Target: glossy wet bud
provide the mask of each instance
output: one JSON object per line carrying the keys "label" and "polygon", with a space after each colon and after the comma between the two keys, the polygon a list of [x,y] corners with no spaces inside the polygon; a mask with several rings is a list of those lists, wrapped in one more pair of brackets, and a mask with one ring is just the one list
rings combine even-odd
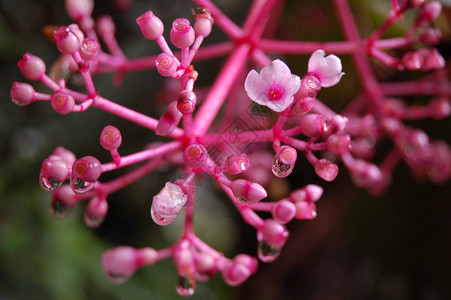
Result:
{"label": "glossy wet bud", "polygon": [[184,90],[179,93],[177,100],[177,109],[184,115],[192,114],[194,111],[197,100],[196,94],[193,92],[189,90]]}
{"label": "glossy wet bud", "polygon": [[318,114],[311,113],[304,116],[301,121],[301,125],[303,132],[303,134],[309,137],[314,137],[326,135],[330,129],[331,128],[330,123],[328,118],[322,115]]}
{"label": "glossy wet bud", "polygon": [[261,185],[257,183],[242,179],[238,179],[233,181],[230,187],[237,200],[243,203],[252,204],[250,203],[255,203],[267,197],[267,193],[265,189]]}
{"label": "glossy wet bud", "polygon": [[152,11],[147,11],[147,12],[143,14],[139,17],[136,20],[144,37],[148,38],[146,39],[154,40],[162,36],[164,31],[164,26],[162,22],[158,17],[154,15]]}
{"label": "glossy wet bud", "polygon": [[52,94],[51,100],[51,104],[54,110],[58,113],[64,115],[70,113],[73,109],[75,105],[75,101],[73,97],[71,95],[60,92],[59,92]]}
{"label": "glossy wet bud", "polygon": [[170,77],[175,73],[177,69],[177,65],[175,60],[173,56],[169,54],[165,53],[161,53],[156,59],[155,63],[157,70],[159,74],[166,77]]}
{"label": "glossy wet bud", "polygon": [[73,164],[76,160],[76,157],[73,152],[64,148],[60,146],[56,148],[55,149],[52,154],[58,156],[62,158],[71,169]]}
{"label": "glossy wet bud", "polygon": [[332,181],[335,179],[338,174],[339,169],[337,165],[326,159],[320,159],[314,164],[314,168],[317,175],[326,181]]}
{"label": "glossy wet bud", "polygon": [[267,263],[272,262],[279,256],[282,249],[289,235],[289,233],[285,227],[285,226],[272,219],[267,219],[264,224],[263,228],[259,231],[258,236],[259,241],[258,250],[258,256],[260,260]]}
{"label": "glossy wet bud", "polygon": [[34,99],[35,91],[34,89],[30,84],[18,82],[14,82],[11,88],[10,92],[10,96],[12,100],[13,103],[19,106],[25,106],[31,103],[36,99]]}
{"label": "glossy wet bud", "polygon": [[43,189],[47,191],[52,191],[59,187],[68,177],[70,174],[70,168],[64,160],[58,156],[52,155],[43,161],[40,172],[39,178],[40,184]]}
{"label": "glossy wet bud", "polygon": [[273,218],[278,221],[284,224],[289,222],[294,218],[296,211],[296,207],[294,203],[288,200],[280,200],[274,207],[272,211]]}
{"label": "glossy wet bud", "polygon": [[45,74],[46,68],[44,61],[40,58],[29,53],[25,53],[23,57],[17,64],[20,69],[22,73],[27,79],[32,80],[38,80]]}
{"label": "glossy wet bud", "polygon": [[185,162],[189,167],[194,168],[198,168],[202,167],[205,163],[208,157],[208,153],[204,146],[200,144],[195,143],[187,146],[184,151],[183,157]]}
{"label": "glossy wet bud", "polygon": [[196,20],[194,26],[194,30],[196,35],[204,37],[207,37],[211,32],[214,21],[209,10],[205,9],[202,9],[201,13],[196,15]]}
{"label": "glossy wet bud", "polygon": [[94,5],[94,1],[92,0],[66,0],[65,3],[66,10],[70,17],[74,20],[78,20],[86,18],[90,16],[93,11]]}
{"label": "glossy wet bud", "polygon": [[190,47],[194,43],[195,37],[195,33],[188,19],[183,18],[179,18],[174,20],[170,34],[170,39],[174,46],[180,49]]}
{"label": "glossy wet bud", "polygon": [[315,98],[317,94],[321,89],[321,84],[317,76],[309,74],[308,74],[301,79],[301,83],[300,87],[298,91],[295,95],[295,99],[308,98]]}
{"label": "glossy wet bud", "polygon": [[71,186],[74,192],[81,194],[87,192],[93,188],[95,183],[100,176],[102,172],[101,164],[95,157],[91,156],[85,156],[75,161],[72,167]]}
{"label": "glossy wet bud", "polygon": [[348,134],[333,134],[328,137],[327,142],[327,149],[333,153],[340,154],[348,152],[351,150],[351,142],[350,135]]}
{"label": "glossy wet bud", "polygon": [[95,197],[89,201],[89,202],[86,208],[86,209],[84,217],[84,221],[86,225],[92,228],[96,228],[100,226],[103,222],[104,221],[108,211],[108,203],[105,198]]}
{"label": "glossy wet bud", "polygon": [[208,279],[212,277],[217,273],[218,269],[218,267],[216,261],[214,257],[208,253],[204,252],[200,252],[202,253],[199,253],[193,257],[196,271],[202,276],[206,276],[207,278]]}
{"label": "glossy wet bud", "polygon": [[301,98],[297,99],[295,96],[295,100],[291,108],[291,112],[292,116],[297,116],[297,117],[305,115],[308,112],[312,109],[315,99],[314,97],[309,97]]}
{"label": "glossy wet bud", "polygon": [[76,34],[67,26],[63,26],[54,31],[54,35],[57,47],[60,52],[64,54],[72,54],[78,51],[81,42]]}
{"label": "glossy wet bud", "polygon": [[109,151],[119,148],[122,142],[122,137],[120,131],[116,127],[109,125],[102,130],[100,137],[100,143],[104,149],[108,150]]}
{"label": "glossy wet bud", "polygon": [[312,202],[299,201],[295,203],[296,209],[295,218],[299,220],[308,220],[316,218],[317,214],[316,209],[316,204]]}
{"label": "glossy wet bud", "polygon": [[185,204],[187,200],[187,196],[186,194],[179,185],[167,182],[165,186],[157,195],[153,197],[150,214],[154,222],[159,225],[164,226],[169,224],[173,222],[176,218]]}
{"label": "glossy wet bud", "polygon": [[91,38],[85,38],[81,44],[80,51],[80,55],[84,60],[89,61],[94,60],[98,56],[100,49],[100,47],[99,42]]}
{"label": "glossy wet bud", "polygon": [[227,173],[234,174],[234,175],[239,174],[245,171],[249,168],[250,164],[250,163],[249,159],[245,153],[241,153],[239,154],[235,154],[228,157],[224,165],[224,169]]}
{"label": "glossy wet bud", "polygon": [[311,184],[308,185],[300,189],[294,190],[290,195],[290,199],[296,202],[304,201],[305,202],[314,202],[318,201],[321,197],[323,193],[323,188],[317,185]]}
{"label": "glossy wet bud", "polygon": [[424,5],[420,12],[419,17],[420,18],[424,19],[425,21],[429,22],[438,18],[441,13],[442,8],[442,4],[440,2],[436,1],[432,1]]}
{"label": "glossy wet bud", "polygon": [[58,189],[54,190],[52,194],[52,201],[50,211],[52,215],[58,218],[62,219],[67,217],[71,211],[77,200],[76,198],[76,194],[74,193],[69,185],[63,185]]}
{"label": "glossy wet bud", "polygon": [[[242,259],[235,257],[232,261],[228,262],[222,271],[222,275],[224,282],[230,286],[237,286],[241,284],[249,278],[255,271],[254,265],[258,265],[254,257],[253,259],[255,262],[248,263],[243,261],[248,259]],[[240,254],[243,255],[245,254]]]}

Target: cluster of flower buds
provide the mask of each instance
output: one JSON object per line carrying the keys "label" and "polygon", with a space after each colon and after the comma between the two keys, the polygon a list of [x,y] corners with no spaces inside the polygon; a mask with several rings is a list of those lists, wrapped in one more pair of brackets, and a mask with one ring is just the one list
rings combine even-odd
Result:
{"label": "cluster of flower buds", "polygon": [[[256,230],[257,258],[264,263],[272,262],[280,255],[289,235],[286,224],[293,220],[310,220],[317,216],[316,203],[323,195],[323,188],[312,184],[296,189],[277,200],[271,193],[273,180],[282,181],[292,173],[299,158],[308,161],[312,170],[324,181],[333,181],[338,175],[340,162],[346,168],[355,184],[377,194],[384,192],[392,179],[391,174],[399,160],[403,159],[416,177],[444,184],[451,176],[451,149],[445,142],[430,141],[426,132],[405,125],[403,121],[430,118],[440,120],[451,114],[449,79],[444,67],[446,62],[434,46],[439,42],[441,34],[432,24],[441,12],[441,3],[422,0],[394,0],[388,18],[367,38],[360,37],[346,0],[335,0],[346,38],[343,42],[321,43],[324,49],[312,49],[312,43],[262,39],[263,30],[277,1],[264,0],[258,5],[253,5],[242,29],[235,24],[210,1],[192,0],[201,6],[199,13],[193,13],[194,25],[186,18],[178,18],[173,21],[169,36],[174,52],[164,37],[164,22],[151,11],[147,11],[135,20],[143,36],[157,44],[162,52],[134,60],[126,57],[115,37],[116,27],[111,16],[102,16],[95,21],[92,16],[94,0],[66,0],[66,10],[75,23],[55,29],[55,45],[62,54],[56,65],[68,72],[79,72],[86,89],[86,95],[67,86],[64,72],[52,72],[48,77],[44,60],[27,52],[17,64],[24,77],[32,81],[39,81],[50,89],[52,93],[39,93],[28,83],[13,82],[10,94],[15,105],[24,106],[36,101],[47,101],[56,112],[63,115],[95,107],[137,124],[171,140],[154,144],[139,152],[120,156],[118,149],[122,143],[122,133],[113,125],[104,126],[99,139],[100,145],[111,154],[112,161],[104,163],[89,155],[77,159],[69,150],[59,147],[42,163],[39,180],[43,189],[52,193],[51,213],[59,218],[65,218],[78,201],[88,200],[83,221],[90,227],[99,227],[106,218],[109,206],[107,199],[108,195],[138,180],[166,163],[181,168],[186,177],[160,185],[161,189],[150,202],[150,219],[160,226],[170,226],[183,211],[185,216],[183,232],[177,243],[165,249],[119,247],[106,251],[102,257],[102,264],[108,278],[116,284],[123,283],[139,269],[172,256],[178,278],[176,291],[181,297],[194,294],[197,281],[205,281],[220,272],[225,283],[232,286],[241,284],[257,271],[258,259],[245,253],[228,258],[202,241],[193,230],[196,177],[202,174],[211,177],[236,208],[245,222]],[[115,72],[114,83],[119,83],[126,73],[153,68],[162,76],[177,82],[175,91],[167,92],[166,108],[158,120],[102,97],[92,79],[97,73]],[[320,100],[322,88],[334,88],[343,78],[341,59],[334,55],[325,53],[336,51],[354,56],[363,91],[340,113],[336,113]],[[366,56],[371,56],[394,69],[435,72],[417,82],[379,83]],[[204,95],[193,89],[199,75],[194,66],[195,59],[220,57],[230,55],[208,92]],[[271,60],[267,54],[275,49],[282,54],[311,54],[304,76],[293,74],[287,64],[280,59]],[[418,11],[415,21],[403,37],[394,39],[383,39],[384,33],[410,9]],[[204,39],[210,35],[214,22],[232,41],[200,48]],[[379,141],[384,138],[392,139],[393,149],[379,164],[372,163]],[[117,179],[100,183],[99,178],[104,173],[135,164],[141,164]],[[256,108],[276,117],[260,123],[251,114],[241,119],[246,107]],[[401,97],[415,94],[434,95],[426,105],[410,105]],[[401,58],[391,57],[392,53],[404,53]],[[248,68],[248,59],[255,64],[255,69]],[[271,214],[265,220],[258,212]],[[233,127],[242,120],[246,125]]]}

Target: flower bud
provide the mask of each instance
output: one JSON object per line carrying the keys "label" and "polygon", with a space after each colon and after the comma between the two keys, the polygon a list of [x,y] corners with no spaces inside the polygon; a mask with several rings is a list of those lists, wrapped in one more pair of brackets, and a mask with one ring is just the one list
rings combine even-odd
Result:
{"label": "flower bud", "polygon": [[77,21],[88,17],[92,14],[94,6],[94,1],[92,0],[66,0],[65,4],[66,10],[69,15],[73,20],[77,20]]}
{"label": "flower bud", "polygon": [[200,144],[195,143],[187,146],[184,151],[183,157],[185,162],[189,167],[194,168],[198,168],[202,167],[205,163],[207,159],[208,155],[208,153],[204,146]]}
{"label": "flower bud", "polygon": [[57,188],[67,179],[70,174],[70,167],[66,163],[61,157],[55,155],[51,155],[51,156],[43,161],[40,172],[40,183],[42,188],[47,191],[51,191]]}
{"label": "flower bud", "polygon": [[100,143],[104,149],[108,150],[109,151],[119,148],[122,142],[122,137],[120,131],[116,127],[109,125],[102,130],[100,137]]}
{"label": "flower bud", "polygon": [[135,20],[139,26],[144,37],[148,38],[146,39],[154,40],[162,36],[164,30],[164,26],[162,22],[158,17],[154,15],[152,11],[147,11],[147,12],[143,14]]}
{"label": "flower bud", "polygon": [[56,148],[55,149],[52,154],[60,157],[65,161],[67,165],[71,168],[73,164],[76,160],[76,156],[72,152],[68,150],[63,147],[60,146]]}
{"label": "flower bud", "polygon": [[177,65],[175,60],[173,56],[169,54],[165,53],[161,53],[156,59],[155,63],[157,70],[159,74],[166,77],[170,77],[175,73],[177,69]]}
{"label": "flower bud", "polygon": [[197,100],[196,94],[193,92],[189,90],[184,90],[179,93],[177,100],[177,109],[184,115],[192,114],[194,111]]}
{"label": "flower bud", "polygon": [[116,27],[114,22],[111,16],[107,15],[103,15],[98,18],[96,22],[96,29],[98,33],[101,37],[106,37],[114,35],[116,31]]}
{"label": "flower bud", "polygon": [[340,154],[348,152],[351,150],[351,142],[350,135],[348,134],[333,134],[328,137],[327,142],[327,149],[333,153],[338,154]]}
{"label": "flower bud", "polygon": [[309,137],[314,137],[326,135],[330,129],[330,123],[328,118],[322,115],[311,113],[306,115],[301,119],[301,124],[300,124],[303,131],[303,134]]}
{"label": "flower bud", "polygon": [[225,171],[231,174],[239,174],[245,171],[249,168],[250,164],[250,163],[249,159],[245,153],[239,153],[241,154],[236,154],[232,155],[227,158],[225,163],[224,166]]}
{"label": "flower bud", "polygon": [[183,18],[179,18],[174,20],[170,34],[170,38],[175,47],[180,48],[180,49],[190,47],[194,43],[195,37],[195,33],[188,19]]}
{"label": "flower bud", "polygon": [[237,179],[232,182],[231,187],[233,193],[238,201],[249,204],[257,202],[267,197],[267,192],[260,184],[242,179]]}
{"label": "flower bud", "polygon": [[338,174],[339,169],[337,165],[326,159],[320,159],[314,164],[314,168],[317,175],[326,181],[333,181],[336,177]]}
{"label": "flower bud", "polygon": [[100,176],[102,172],[101,164],[95,157],[89,156],[85,156],[75,161],[72,167],[71,187],[73,191],[80,194],[85,193],[92,189],[94,186],[94,184]]}
{"label": "flower bud", "polygon": [[17,63],[18,66],[25,77],[30,80],[38,80],[42,77],[41,76],[45,74],[46,68],[45,64],[42,59],[29,53],[25,53],[27,54],[24,54],[23,59]]}
{"label": "flower bud", "polygon": [[162,226],[167,225],[171,223],[175,220],[182,208],[185,204],[187,200],[187,194],[183,191],[179,185],[167,182],[165,186],[157,195],[153,197],[150,214],[152,218],[155,223]]}
{"label": "flower bud", "polygon": [[284,145],[280,147],[276,153],[275,158],[285,164],[295,164],[297,157],[297,151],[293,147],[286,145]]}
{"label": "flower bud", "polygon": [[73,97],[71,95],[60,92],[59,92],[52,94],[51,100],[51,104],[54,110],[58,113],[64,115],[70,113],[73,109],[75,105],[75,101]]}
{"label": "flower bud", "polygon": [[194,30],[196,35],[198,36],[207,37],[211,32],[214,21],[209,10],[207,9],[202,9],[200,14],[196,14],[196,20],[194,26]]}
{"label": "flower bud", "polygon": [[80,56],[86,61],[90,61],[95,59],[98,55],[100,50],[100,47],[99,42],[91,38],[85,38],[81,44],[80,49]]}
{"label": "flower bud", "polygon": [[72,54],[75,52],[77,52],[80,47],[80,42],[81,42],[76,34],[67,26],[63,26],[54,31],[54,35],[57,47],[60,52],[64,54]]}
{"label": "flower bud", "polygon": [[299,220],[307,220],[314,219],[317,215],[316,208],[316,204],[312,202],[308,202],[300,201],[295,203],[296,209],[295,218]]}
{"label": "flower bud", "polygon": [[36,99],[34,99],[35,91],[34,89],[30,84],[18,82],[14,82],[11,88],[10,93],[11,98],[13,103],[19,106],[25,106],[31,103]]}
{"label": "flower bud", "polygon": [[64,185],[59,188],[53,191],[50,211],[52,215],[60,219],[65,218],[69,215],[77,200],[75,194],[72,190],[69,185]]}
{"label": "flower bud", "polygon": [[272,211],[273,218],[278,221],[284,224],[290,222],[294,217],[296,213],[296,208],[295,204],[288,200],[280,200],[274,207]]}
{"label": "flower bud", "polygon": [[290,194],[290,199],[295,202],[314,202],[318,201],[321,197],[323,193],[323,188],[317,185],[311,184],[309,184],[302,188],[294,191]]}
{"label": "flower bud", "polygon": [[93,197],[89,202],[86,208],[86,209],[84,217],[84,221],[86,225],[92,228],[96,228],[100,226],[103,222],[104,221],[108,211],[108,202],[103,198],[97,197]]}

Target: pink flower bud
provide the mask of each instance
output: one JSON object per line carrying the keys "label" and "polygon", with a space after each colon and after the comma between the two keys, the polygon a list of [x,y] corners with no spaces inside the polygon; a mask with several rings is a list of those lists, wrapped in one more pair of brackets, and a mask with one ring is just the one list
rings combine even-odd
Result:
{"label": "pink flower bud", "polygon": [[80,42],[81,42],[76,34],[72,32],[70,28],[66,26],[63,26],[54,31],[54,35],[57,47],[60,52],[64,54],[71,54],[75,52],[77,52],[80,47]]}
{"label": "pink flower bud", "polygon": [[299,220],[307,220],[314,219],[317,215],[316,208],[316,204],[312,202],[308,202],[300,201],[295,203],[296,209],[296,211],[295,218]]}
{"label": "pink flower bud", "polygon": [[114,248],[104,252],[101,259],[103,268],[109,280],[117,284],[121,284],[125,282],[130,276],[134,274],[139,267],[139,256],[136,249],[126,246],[122,246],[120,247]]}
{"label": "pink flower bud", "polygon": [[212,277],[217,273],[218,269],[218,267],[216,261],[214,257],[208,253],[202,252],[194,256],[194,262],[195,268],[198,273],[203,276],[207,276],[207,278],[211,278]]}
{"label": "pink flower bud", "polygon": [[263,227],[261,231],[262,240],[269,244],[273,244],[282,247],[285,243],[288,237],[289,233],[285,227],[285,226],[272,219],[267,219],[265,222]]}
{"label": "pink flower bud", "polygon": [[77,200],[74,193],[69,185],[63,185],[58,189],[54,190],[52,196],[52,201],[50,210],[52,215],[58,218],[66,218],[71,211]]}
{"label": "pink flower bud", "polygon": [[346,127],[348,120],[348,118],[340,115],[338,114],[336,114],[336,115],[331,118],[333,119],[330,119],[330,123],[336,132],[340,132],[344,130]]}
{"label": "pink flower bud", "polygon": [[208,153],[204,146],[200,144],[195,143],[189,145],[185,148],[183,157],[185,162],[189,167],[194,168],[198,168],[202,167],[205,163],[207,159],[208,155]]}
{"label": "pink flower bud", "polygon": [[94,60],[98,56],[100,49],[100,47],[99,42],[91,38],[85,38],[81,44],[80,49],[80,55],[84,60],[89,61]]}
{"label": "pink flower bud", "polygon": [[301,202],[299,201],[308,202],[314,202],[318,201],[321,197],[323,193],[323,188],[319,186],[312,184],[310,184],[300,189],[298,189],[292,192],[289,198],[295,202]]}
{"label": "pink flower bud", "polygon": [[275,157],[280,161],[285,164],[295,164],[297,157],[297,151],[293,147],[286,145],[284,145],[280,147],[276,153]]}
{"label": "pink flower bud", "polygon": [[239,153],[241,154],[236,154],[232,155],[227,158],[225,163],[224,166],[225,171],[231,174],[239,174],[245,171],[249,168],[250,164],[250,163],[249,159],[245,153]]}
{"label": "pink flower bud", "polygon": [[308,98],[310,97],[305,98],[301,98],[297,100],[296,101],[296,97],[295,96],[295,101],[291,107],[291,112],[292,116],[297,116],[297,117],[305,115],[308,112],[312,109],[315,99],[316,98]]}
{"label": "pink flower bud", "polygon": [[352,178],[354,182],[357,186],[366,188],[370,187],[378,182],[382,180],[382,173],[380,169],[375,165],[359,159],[355,159],[353,163],[349,168]]}
{"label": "pink flower bud", "polygon": [[69,25],[68,24],[69,29],[78,37],[79,41],[83,41],[85,38],[85,36],[83,32],[79,27],[77,24],[73,23]]}
{"label": "pink flower bud", "polygon": [[174,20],[170,34],[170,38],[175,47],[180,48],[180,49],[190,47],[194,43],[195,37],[195,33],[188,19],[183,18],[179,18]]}
{"label": "pink flower bud", "polygon": [[193,92],[189,90],[184,90],[179,93],[177,100],[177,109],[184,115],[192,114],[194,111],[197,100],[196,94]]}
{"label": "pink flower bud", "polygon": [[249,278],[251,274],[249,268],[242,264],[233,262],[225,268],[222,272],[223,280],[230,286],[237,286],[241,284]]}
{"label": "pink flower bud", "polygon": [[295,204],[287,200],[280,200],[274,207],[272,211],[273,218],[278,221],[284,224],[290,222],[294,217],[296,212],[296,208]]}
{"label": "pink flower bud", "polygon": [[169,105],[166,111],[159,120],[157,126],[156,130],[156,134],[162,136],[166,136],[170,134],[177,126],[183,116],[177,109],[176,104],[177,106],[177,101],[172,101]]}
{"label": "pink flower bud", "polygon": [[103,37],[111,36],[115,34],[116,30],[116,27],[114,22],[111,16],[107,15],[103,15],[98,18],[96,22],[96,29],[99,35]]}
{"label": "pink flower bud", "polygon": [[439,43],[441,39],[442,35],[440,29],[436,28],[425,28],[421,33],[419,37],[419,38],[421,42],[422,43],[426,45],[434,45]]}
{"label": "pink flower bud", "polygon": [[146,39],[154,40],[162,36],[164,30],[164,26],[162,22],[158,17],[154,15],[152,11],[147,11],[147,12],[143,14],[135,20],[139,26],[144,37],[148,38]]}
{"label": "pink flower bud", "polygon": [[102,172],[101,165],[99,160],[92,156],[86,156],[81,158],[74,162],[72,169],[72,175],[77,178],[84,181],[91,182],[95,182],[100,176]]}
{"label": "pink flower bud", "polygon": [[65,4],[67,13],[68,13],[71,18],[78,21],[82,19],[86,18],[90,16],[93,10],[94,6],[94,1],[92,0],[66,0]]}
{"label": "pink flower bud", "polygon": [[171,223],[175,220],[182,208],[185,204],[187,200],[187,194],[183,191],[179,185],[167,182],[165,186],[157,195],[153,197],[150,214],[155,223],[162,226],[167,225]]}
{"label": "pink flower bud", "polygon": [[348,134],[333,134],[328,137],[327,142],[327,149],[333,153],[340,154],[348,152],[351,150],[351,142],[350,135]]}
{"label": "pink flower bud", "polygon": [[422,18],[428,22],[429,22],[438,18],[441,13],[442,8],[442,4],[441,3],[437,1],[433,1],[428,3],[424,5],[419,15],[420,18]]}
{"label": "pink flower bud", "polygon": [[295,98],[315,98],[317,94],[321,89],[321,83],[316,75],[307,74],[302,78],[300,87],[298,92],[295,94]]}
{"label": "pink flower bud", "polygon": [[317,77],[321,83],[321,87],[330,87],[336,85],[341,79],[344,74],[342,71],[342,66],[341,61],[338,57],[334,55],[330,55],[326,56],[324,50],[316,50],[309,59],[308,64],[308,74],[313,75]]}
{"label": "pink flower bud", "polygon": [[328,118],[322,115],[310,113],[310,114],[305,115],[301,120],[301,124],[300,124],[303,131],[303,134],[309,137],[314,137],[326,135],[330,129],[330,123]]}
{"label": "pink flower bud", "polygon": [[68,150],[63,147],[59,146],[54,150],[52,154],[58,156],[62,158],[71,169],[73,164],[76,160],[76,157],[72,152]]}
{"label": "pink flower bud", "polygon": [[25,106],[31,103],[36,99],[34,99],[35,91],[34,89],[30,84],[18,82],[14,82],[11,88],[10,93],[11,98],[13,103],[19,106]]}
{"label": "pink flower bud", "polygon": [[195,15],[196,19],[194,26],[194,30],[196,35],[204,37],[207,37],[211,32],[214,21],[209,10],[207,9],[202,9],[200,14]]}
{"label": "pink flower bud", "polygon": [[103,198],[97,197],[93,197],[89,202],[86,208],[86,209],[84,217],[84,221],[86,225],[92,228],[96,228],[100,226],[103,222],[107,214],[108,210],[108,202]]}
{"label": "pink flower bud", "polygon": [[257,202],[267,197],[267,192],[260,184],[242,179],[237,179],[232,182],[231,187],[233,193],[238,201],[249,204]]}
{"label": "pink flower bud", "polygon": [[322,178],[326,181],[333,181],[336,177],[338,174],[339,169],[337,165],[333,163],[326,159],[320,159],[314,164],[314,168],[317,175]]}
{"label": "pink flower bud", "polygon": [[29,53],[25,53],[27,54],[24,54],[23,59],[17,63],[18,66],[25,77],[30,80],[38,80],[45,74],[46,68],[45,64],[42,59]]}
{"label": "pink flower bud", "polygon": [[51,100],[51,104],[54,110],[58,113],[64,115],[70,113],[73,109],[75,105],[75,101],[73,97],[71,95],[60,92],[59,92],[52,94]]}
{"label": "pink flower bud", "polygon": [[177,69],[177,65],[175,60],[173,56],[169,54],[165,53],[161,53],[156,59],[155,63],[157,70],[159,74],[166,77],[170,77],[175,73]]}
{"label": "pink flower bud", "polygon": [[58,156],[52,155],[43,161],[40,172],[40,183],[42,188],[47,191],[51,191],[57,188],[67,179],[70,174],[70,168],[62,158]]}
{"label": "pink flower bud", "polygon": [[122,142],[122,137],[120,131],[116,127],[109,125],[102,130],[100,137],[100,143],[104,149],[108,150],[109,151],[119,148]]}

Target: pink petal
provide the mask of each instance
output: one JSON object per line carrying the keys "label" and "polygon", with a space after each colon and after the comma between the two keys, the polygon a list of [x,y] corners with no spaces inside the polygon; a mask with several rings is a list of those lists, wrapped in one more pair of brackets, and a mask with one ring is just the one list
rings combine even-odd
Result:
{"label": "pink petal", "polygon": [[270,87],[270,85],[254,70],[252,70],[248,75],[245,81],[245,89],[248,95],[251,99],[259,104],[264,105],[267,100],[266,91],[268,91]]}
{"label": "pink petal", "polygon": [[341,72],[342,68],[341,60],[337,56],[333,55],[328,55],[326,58],[324,50],[319,49],[314,52],[310,58],[308,64],[308,72],[317,76],[321,83],[321,87],[329,87],[334,85],[338,83],[344,74]]}

